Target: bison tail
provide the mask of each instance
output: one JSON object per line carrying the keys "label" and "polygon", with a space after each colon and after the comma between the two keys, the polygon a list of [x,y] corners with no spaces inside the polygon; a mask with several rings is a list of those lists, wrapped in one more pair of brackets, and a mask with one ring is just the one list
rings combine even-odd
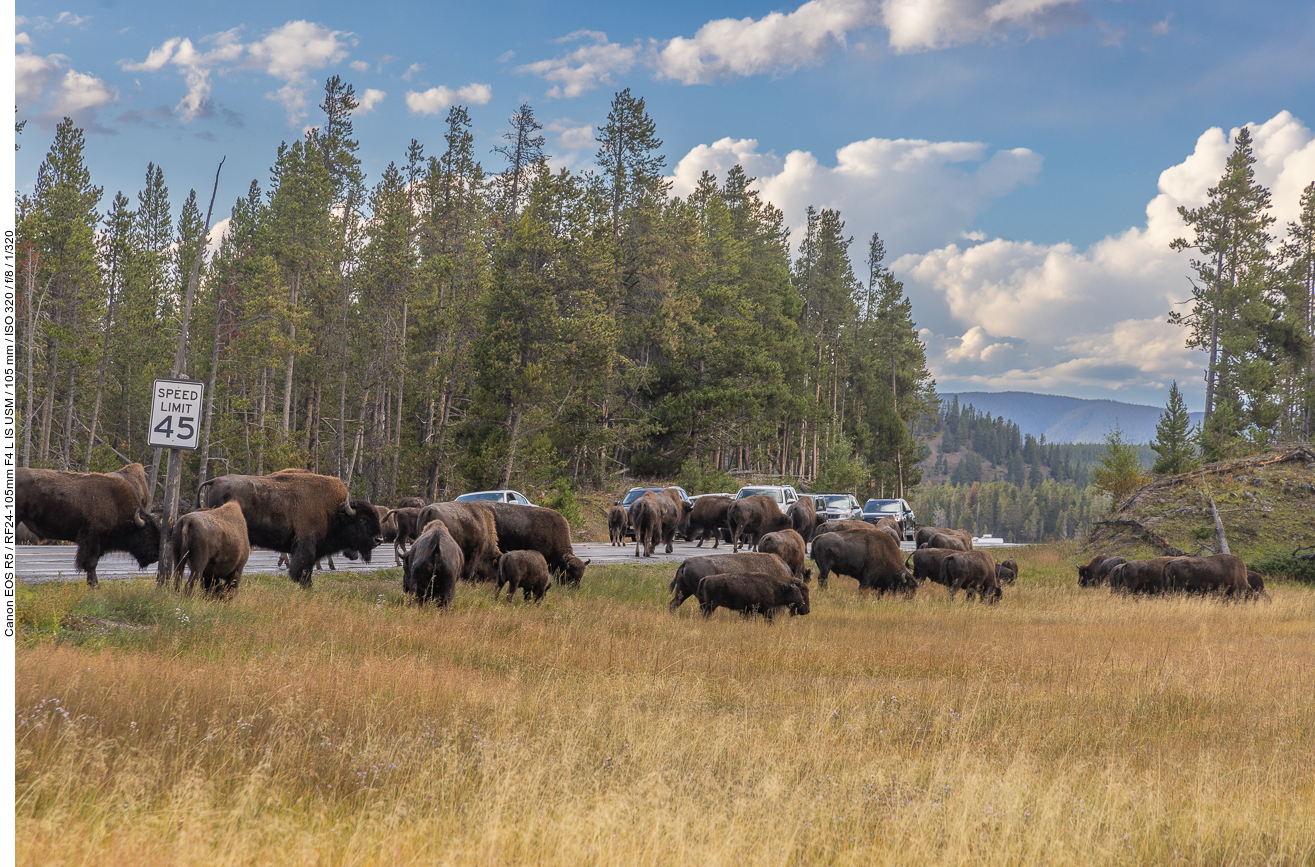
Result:
{"label": "bison tail", "polygon": [[196,509],[202,509],[203,507],[202,500],[205,489],[216,482],[217,478],[211,478],[204,482],[198,487],[196,503]]}
{"label": "bison tail", "polygon": [[906,559],[904,563],[906,570],[910,567],[910,562],[912,557],[915,552],[910,552]]}

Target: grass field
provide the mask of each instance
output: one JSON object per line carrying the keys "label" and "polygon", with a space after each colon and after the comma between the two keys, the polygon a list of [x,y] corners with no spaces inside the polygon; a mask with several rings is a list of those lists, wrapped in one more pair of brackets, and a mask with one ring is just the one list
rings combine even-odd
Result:
{"label": "grass field", "polygon": [[593,567],[579,590],[552,589],[542,607],[494,602],[491,587],[459,586],[455,610],[445,614],[404,605],[396,574],[321,577],[309,594],[277,576],[250,577],[232,602],[181,599],[145,582],[22,588],[17,666],[17,853],[21,864],[857,864],[1315,864],[1315,590],[1274,582],[1271,604],[1239,605],[1189,599],[1126,600],[1076,586],[1070,550],[1054,546],[1023,550],[1021,583],[993,608],[950,600],[941,588],[925,586],[911,602],[862,596],[848,578],[813,594],[812,615],[764,624],[721,611],[705,623],[690,600],[674,618],[664,607],[670,567]]}

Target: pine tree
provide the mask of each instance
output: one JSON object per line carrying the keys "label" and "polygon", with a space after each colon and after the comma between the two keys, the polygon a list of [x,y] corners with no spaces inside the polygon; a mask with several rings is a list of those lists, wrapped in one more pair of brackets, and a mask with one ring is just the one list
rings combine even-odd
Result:
{"label": "pine tree", "polygon": [[1288,224],[1288,236],[1280,251],[1281,267],[1282,319],[1289,325],[1286,358],[1287,366],[1282,398],[1285,408],[1284,431],[1288,436],[1310,441],[1315,413],[1315,181],[1304,189],[1300,199],[1301,210],[1298,220]]}
{"label": "pine tree", "polygon": [[1153,472],[1174,475],[1192,471],[1198,464],[1195,443],[1195,432],[1190,429],[1190,420],[1186,405],[1176,381],[1171,386],[1165,411],[1157,423],[1156,436],[1151,446],[1159,456],[1153,467]]}
{"label": "pine tree", "polygon": [[1099,459],[1100,466],[1092,472],[1092,481],[1097,488],[1112,495],[1116,503],[1142,485],[1145,480],[1140,466],[1136,448],[1127,441],[1121,428],[1117,423],[1105,436],[1104,449]]}
{"label": "pine tree", "polygon": [[493,152],[500,154],[508,161],[508,166],[502,177],[504,194],[504,221],[505,231],[511,232],[511,225],[519,213],[538,165],[546,160],[547,156],[544,152],[545,137],[539,134],[543,127],[536,118],[532,106],[526,101],[510,118],[511,129],[502,136],[508,144],[494,146]]}

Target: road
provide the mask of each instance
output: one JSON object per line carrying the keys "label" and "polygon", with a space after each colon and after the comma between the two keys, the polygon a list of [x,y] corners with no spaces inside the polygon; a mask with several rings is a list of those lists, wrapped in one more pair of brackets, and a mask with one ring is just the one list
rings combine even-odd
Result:
{"label": "road", "polygon": [[[53,581],[78,581],[85,577],[74,569],[75,546],[71,545],[16,546],[18,576],[22,583],[35,584]],[[678,563],[689,557],[714,552],[709,544],[699,549],[693,542],[676,542],[672,554],[665,554],[659,546],[651,559],[635,558],[633,542],[621,548],[604,543],[577,543],[574,547],[577,555],[595,564],[648,563],[657,562]],[[111,553],[101,558],[97,570],[99,580],[106,581],[154,577],[155,565],[139,570],[133,557],[122,553]],[[391,545],[384,545],[374,551],[372,563],[353,562],[339,556],[334,562],[340,571],[371,572],[394,567]],[[277,568],[278,553],[257,548],[252,553],[245,571],[248,575],[280,572]],[[906,552],[914,550],[913,542],[903,542],[900,548]],[[986,544],[978,547],[1017,547],[1013,544],[994,545]],[[729,552],[731,546],[723,545],[716,552]]]}

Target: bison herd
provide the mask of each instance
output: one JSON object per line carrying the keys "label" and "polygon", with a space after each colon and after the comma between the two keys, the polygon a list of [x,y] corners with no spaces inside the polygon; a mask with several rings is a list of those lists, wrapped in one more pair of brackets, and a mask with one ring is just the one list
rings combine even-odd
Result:
{"label": "bison herd", "polygon": [[1087,564],[1077,564],[1079,586],[1098,587],[1107,583],[1114,594],[1151,595],[1174,593],[1199,594],[1218,594],[1226,598],[1247,599],[1268,598],[1261,575],[1249,569],[1241,558],[1233,554],[1221,553],[1208,556],[1165,556],[1131,561],[1119,556],[1096,555]]}

